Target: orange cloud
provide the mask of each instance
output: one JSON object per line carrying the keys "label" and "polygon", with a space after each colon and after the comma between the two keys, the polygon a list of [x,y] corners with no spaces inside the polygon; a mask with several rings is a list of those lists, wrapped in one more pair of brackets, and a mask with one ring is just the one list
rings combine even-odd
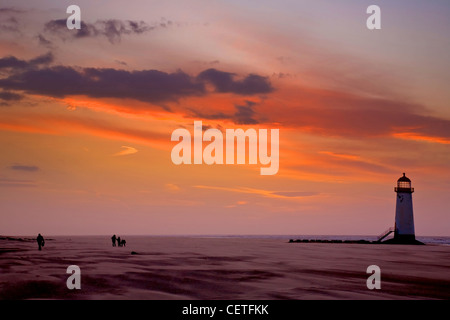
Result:
{"label": "orange cloud", "polygon": [[415,133],[407,132],[404,132],[400,133],[396,133],[392,134],[392,136],[397,138],[410,140],[423,141],[433,143],[446,144],[450,144],[450,140],[449,138],[430,136],[428,136]]}
{"label": "orange cloud", "polygon": [[123,150],[113,155],[114,156],[122,156],[134,154],[138,152],[139,151],[135,148],[127,146],[123,146],[121,147]]}
{"label": "orange cloud", "polygon": [[340,154],[326,151],[321,151],[318,153],[328,155],[334,157],[343,159],[348,160],[360,160],[360,157],[355,155],[344,154]]}
{"label": "orange cloud", "polygon": [[24,124],[16,123],[10,123],[0,122],[0,130],[5,131],[12,131],[29,133],[48,134],[56,134],[56,131],[47,128],[43,128],[36,126]]}
{"label": "orange cloud", "polygon": [[264,197],[282,199],[299,199],[307,197],[316,196],[320,193],[312,192],[307,192],[285,191],[273,191],[261,189],[258,189],[243,187],[234,188],[226,187],[208,186],[202,185],[197,185],[193,188],[204,189],[214,190],[239,193],[259,195]]}
{"label": "orange cloud", "polygon": [[178,185],[170,183],[166,183],[165,185],[165,189],[170,192],[177,192],[181,190],[181,189]]}
{"label": "orange cloud", "polygon": [[0,124],[0,129],[3,130],[56,135],[79,134],[86,134],[113,140],[122,141],[126,141],[143,144],[165,149],[170,147],[170,134],[147,130],[125,128],[127,127],[117,126],[109,122],[87,118],[83,118],[49,115],[31,115],[29,116],[18,115],[4,119]]}

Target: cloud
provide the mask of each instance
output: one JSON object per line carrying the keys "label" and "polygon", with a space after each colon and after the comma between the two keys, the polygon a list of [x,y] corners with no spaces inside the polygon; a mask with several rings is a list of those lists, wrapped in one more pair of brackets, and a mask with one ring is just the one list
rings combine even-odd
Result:
{"label": "cloud", "polygon": [[113,155],[116,156],[122,156],[134,154],[138,152],[138,150],[136,148],[127,146],[123,146],[120,148],[125,149]]}
{"label": "cloud", "polygon": [[19,22],[16,17],[17,15],[26,12],[19,9],[12,7],[8,8],[0,8],[0,31],[5,33],[8,32],[16,34],[20,33]]}
{"label": "cloud", "polygon": [[52,52],[49,52],[45,54],[37,57],[29,61],[29,65],[34,66],[46,65],[51,64],[54,60],[54,56]]}
{"label": "cloud", "polygon": [[60,116],[43,115],[39,116],[33,115],[26,116],[24,115],[20,117],[6,117],[0,118],[0,130],[5,130],[17,132],[22,132],[43,134],[50,135],[58,135],[70,132],[79,134],[81,132],[83,133],[117,141],[126,141],[132,143],[150,145],[159,147],[167,141],[167,134],[153,131],[142,130],[114,125],[106,121],[102,121],[85,118],[78,118],[74,115],[66,116],[58,115]]}
{"label": "cloud", "polygon": [[272,192],[273,195],[285,197],[289,198],[308,197],[319,195],[319,193],[317,192],[300,192],[292,191],[288,191],[286,192]]}
{"label": "cloud", "polygon": [[3,69],[11,68],[20,69],[29,67],[30,65],[27,61],[21,60],[13,56],[9,56],[0,59],[0,70]]}
{"label": "cloud", "polygon": [[248,75],[242,80],[235,80],[235,74],[221,71],[211,68],[200,73],[197,78],[202,81],[210,82],[215,88],[216,92],[225,93],[233,93],[241,95],[251,95],[269,93],[274,90],[268,78],[253,74]]}
{"label": "cloud", "polygon": [[258,106],[258,113],[273,123],[280,123],[286,128],[294,128],[301,131],[323,136],[355,138],[359,139],[371,137],[389,137],[400,138],[397,133],[410,133],[409,139],[414,137],[414,135],[446,139],[450,138],[450,120],[436,115],[431,116],[429,109],[422,105],[400,100],[395,98],[387,98],[383,99],[337,91],[308,88],[299,86],[290,88],[279,87],[273,98],[266,100],[264,105]]}
{"label": "cloud", "polygon": [[[341,153],[337,153],[329,151],[320,151],[309,158],[305,157],[303,162],[299,165],[296,161],[286,164],[285,170],[291,170],[302,175],[302,177],[319,181],[324,180],[344,181],[351,178],[355,173],[364,174],[366,178],[387,174],[392,175],[399,171],[395,163],[382,158],[380,159],[367,158],[353,154]],[[383,138],[382,143],[386,143]]]}
{"label": "cloud", "polygon": [[33,69],[38,67],[42,65],[47,65],[53,62],[54,58],[53,53],[49,52],[45,54],[37,57],[28,61],[19,59],[13,56],[8,56],[0,59],[0,70],[4,69],[8,69],[14,72],[19,72],[24,69]]}
{"label": "cloud", "polygon": [[409,140],[422,141],[434,143],[445,144],[450,144],[450,138],[439,137],[433,136],[428,136],[410,132],[401,132],[397,133],[394,133],[393,136],[397,138]]}
{"label": "cloud", "polygon": [[253,117],[257,114],[252,108],[257,104],[251,101],[245,101],[245,104],[241,105],[235,105],[236,110],[234,114],[226,114],[222,112],[217,112],[209,114],[190,108],[188,110],[191,115],[195,117],[210,120],[231,120],[235,123],[245,125],[257,124],[260,122]]}
{"label": "cloud", "polygon": [[26,11],[17,8],[11,7],[7,8],[0,8],[0,14],[16,14],[25,12]]}
{"label": "cloud", "polygon": [[114,60],[115,63],[116,61],[116,63],[124,66],[128,66],[128,64],[124,61],[118,60]]}
{"label": "cloud", "polygon": [[17,165],[13,165],[9,167],[11,170],[27,172],[35,172],[39,171],[39,167],[35,166]]}
{"label": "cloud", "polygon": [[177,192],[181,190],[181,189],[178,185],[170,183],[166,183],[164,186],[167,191],[172,192]]}
{"label": "cloud", "polygon": [[[397,139],[411,139],[433,143],[441,143],[450,140],[450,120],[428,115],[429,111],[423,106],[393,99],[381,99],[336,91],[299,87],[292,88],[278,87],[276,92],[259,104],[257,114],[254,102],[234,103],[234,111],[227,112],[212,105],[208,112],[183,106],[174,106],[183,114],[211,120],[231,120],[239,124],[255,124],[264,122],[277,123],[286,128],[294,128],[316,134],[337,137],[365,138],[370,137],[391,137]],[[125,70],[110,68],[85,68],[62,66],[49,66],[55,59],[50,51],[49,53],[27,61],[12,56],[0,58],[0,70],[5,70],[8,76],[0,78],[0,87],[4,89],[1,95],[0,105],[7,105],[9,101],[20,98],[24,93],[42,95],[58,98],[64,98],[68,96],[86,96],[94,98],[108,98],[131,99],[153,104],[123,107],[128,109],[137,108],[153,109],[156,105],[170,111],[167,102],[178,102],[181,98],[202,97],[218,92],[232,93],[238,95],[271,92],[273,87],[267,78],[250,74],[239,79],[235,74],[214,69],[208,69],[196,75],[190,75],[180,70],[172,73],[155,70]],[[255,86],[252,78],[258,78]],[[213,88],[212,92],[207,91],[209,86]]]}
{"label": "cloud", "polygon": [[19,23],[17,19],[16,18],[11,16],[9,17],[4,16],[0,15],[0,30],[3,32],[8,32],[19,33],[20,31],[19,27]]}
{"label": "cloud", "polygon": [[18,94],[6,91],[1,92],[0,90],[0,100],[9,101],[18,101],[23,99],[23,95]]}
{"label": "cloud", "polygon": [[5,187],[24,188],[32,188],[37,187],[37,185],[35,181],[29,180],[24,180],[10,179],[0,178],[0,187]]}
{"label": "cloud", "polygon": [[286,199],[296,199],[320,195],[320,193],[316,192],[308,192],[286,191],[273,191],[261,189],[248,188],[244,187],[236,187],[238,188],[230,187],[222,187],[199,185],[197,185],[193,188],[214,190],[231,192],[247,194],[252,194],[259,195],[265,197],[271,198]]}
{"label": "cloud", "polygon": [[22,90],[32,94],[41,94],[60,98],[71,95],[84,95],[96,98],[129,98],[152,103],[175,101],[184,96],[201,95],[205,92],[203,84],[197,82],[187,74],[180,71],[173,73],[168,73],[156,70],[130,71],[112,69],[80,68],[75,68],[60,66],[50,68],[45,68],[37,70],[28,70],[14,74],[6,79],[0,79],[0,86],[14,90]]}
{"label": "cloud", "polygon": [[[96,98],[128,98],[151,103],[159,103],[178,100],[183,97],[194,96],[201,96],[206,94],[205,83],[209,81],[203,72],[196,76],[192,76],[180,70],[172,73],[155,70],[130,71],[110,68],[81,68],[62,66],[47,67],[53,60],[52,53],[47,54],[28,61],[18,59],[11,56],[0,59],[0,69],[9,69],[12,73],[9,77],[0,79],[0,87],[9,90],[20,90],[29,93],[61,98],[72,95],[84,95]],[[231,87],[226,90],[239,94],[251,94],[269,92],[265,90],[271,86],[267,79],[254,75],[249,75],[242,81],[231,80]],[[251,114],[250,104],[237,110],[237,116],[246,121]],[[218,86],[216,91],[223,92],[223,85],[220,81],[212,84]],[[246,80],[255,77],[260,78],[261,86],[255,85],[253,80]],[[222,71],[214,70],[214,74],[230,74]]]}
{"label": "cloud", "polygon": [[53,46],[52,42],[42,35],[43,34],[38,34],[37,38],[38,40],[39,45],[43,46],[47,48],[53,48]]}
{"label": "cloud", "polygon": [[137,35],[151,31],[159,27],[167,27],[167,23],[162,24],[160,23],[153,25],[149,25],[143,21],[121,20],[113,19],[103,20],[99,20],[94,23],[87,23],[83,21],[81,23],[81,29],[77,30],[68,30],[66,23],[66,19],[60,19],[58,20],[51,20],[45,24],[44,32],[48,34],[52,34],[57,36],[63,40],[72,39],[78,39],[92,37],[105,37],[112,43],[120,42],[122,36],[134,34]]}
{"label": "cloud", "polygon": [[193,117],[198,118],[210,120],[219,120],[230,119],[234,116],[231,115],[228,115],[222,112],[220,112],[209,114],[204,113],[192,108],[189,108],[187,109]]}
{"label": "cloud", "polygon": [[246,101],[246,105],[240,105],[234,106],[237,110],[234,116],[235,123],[238,124],[250,125],[253,124],[257,124],[260,122],[253,118],[255,114],[255,110],[254,112],[253,107],[255,103],[250,101]]}
{"label": "cloud", "polygon": [[353,161],[360,161],[361,158],[360,157],[356,155],[348,154],[336,153],[328,151],[321,151],[320,154],[322,154],[334,157],[340,159],[348,160]]}
{"label": "cloud", "polygon": [[237,201],[236,203],[229,205],[225,206],[225,208],[235,208],[239,206],[242,206],[248,204],[248,202],[246,201]]}

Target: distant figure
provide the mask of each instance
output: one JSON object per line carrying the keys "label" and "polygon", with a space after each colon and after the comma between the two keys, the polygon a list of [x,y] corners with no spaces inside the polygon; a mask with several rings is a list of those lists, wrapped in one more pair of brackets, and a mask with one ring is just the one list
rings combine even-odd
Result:
{"label": "distant figure", "polygon": [[121,245],[121,239],[119,236],[117,239],[118,246],[120,247]]}
{"label": "distant figure", "polygon": [[116,238],[117,240],[116,235],[113,235],[111,239],[112,239],[112,246],[115,247],[116,245]]}
{"label": "distant figure", "polygon": [[45,241],[42,235],[40,234],[39,234],[36,240],[37,240],[38,245],[39,249],[39,251],[41,251],[43,246],[45,245]]}
{"label": "distant figure", "polygon": [[123,239],[121,242],[121,246],[125,247],[126,245],[126,240]]}

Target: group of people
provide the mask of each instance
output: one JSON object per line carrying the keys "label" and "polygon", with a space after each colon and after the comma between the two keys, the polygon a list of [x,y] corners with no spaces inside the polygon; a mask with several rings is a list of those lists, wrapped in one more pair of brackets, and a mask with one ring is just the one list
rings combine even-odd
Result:
{"label": "group of people", "polygon": [[111,239],[112,239],[112,246],[115,247],[116,247],[116,243],[117,241],[117,246],[120,247],[125,247],[126,245],[126,240],[119,238],[121,237],[116,237],[116,235],[113,235]]}
{"label": "group of people", "polygon": [[[113,235],[112,239],[112,243],[113,247],[116,247],[116,242],[118,247],[125,247],[126,245],[126,240],[119,238],[121,237],[116,237],[116,235]],[[45,241],[42,235],[40,233],[36,239],[38,244],[38,248],[40,252],[41,251],[45,244]]]}

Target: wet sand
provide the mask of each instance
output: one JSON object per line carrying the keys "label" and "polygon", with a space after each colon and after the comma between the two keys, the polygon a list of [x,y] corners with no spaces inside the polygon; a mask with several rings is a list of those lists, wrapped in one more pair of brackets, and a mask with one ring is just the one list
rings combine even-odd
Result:
{"label": "wet sand", "polygon": [[[423,246],[304,243],[291,243],[278,239],[205,238],[181,237],[130,237],[124,237],[127,241],[127,247],[112,247],[110,237],[54,237],[47,241],[43,251],[38,251],[36,242],[29,241],[0,240],[0,299],[148,299],[152,300],[189,299],[248,299],[252,300],[303,299],[450,299],[450,246],[429,245]],[[66,286],[66,268],[72,264],[81,268],[81,290],[69,290]],[[369,276],[366,272],[368,265],[378,265],[381,269],[381,290],[369,290],[365,283]]]}

